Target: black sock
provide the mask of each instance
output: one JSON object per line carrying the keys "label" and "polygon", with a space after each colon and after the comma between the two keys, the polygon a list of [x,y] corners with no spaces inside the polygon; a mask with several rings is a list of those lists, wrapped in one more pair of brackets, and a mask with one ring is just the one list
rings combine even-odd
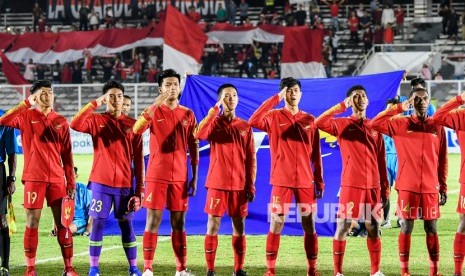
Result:
{"label": "black sock", "polygon": [[10,243],[9,228],[7,227],[0,230],[0,257],[2,261],[1,266],[2,267],[9,269],[10,246]]}

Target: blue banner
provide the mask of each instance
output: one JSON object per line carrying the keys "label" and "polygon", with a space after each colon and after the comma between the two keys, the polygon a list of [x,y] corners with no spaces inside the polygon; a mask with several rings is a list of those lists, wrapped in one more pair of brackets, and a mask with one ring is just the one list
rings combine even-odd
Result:
{"label": "blue banner", "polygon": [[[303,110],[312,114],[316,117],[329,108],[345,99],[346,91],[352,86],[358,84],[363,85],[366,89],[369,100],[367,115],[370,119],[384,109],[386,100],[396,96],[403,75],[403,71],[396,72],[345,78],[317,79],[310,79],[302,80],[302,99],[299,106]],[[224,83],[233,83],[238,89],[239,102],[236,112],[238,117],[248,120],[255,110],[268,98],[279,92],[279,80],[267,80],[211,77],[201,76],[188,76],[181,99],[181,104],[191,108],[194,112],[198,121],[202,120],[217,101],[216,89]],[[341,165],[341,158],[338,144],[335,138],[322,134],[321,139],[321,149],[323,158],[324,178],[326,186],[324,197],[318,201],[317,228],[318,234],[322,236],[333,236],[335,228],[335,217],[338,199],[337,197],[340,185]],[[254,202],[249,204],[249,215],[246,221],[246,234],[266,234],[269,229],[269,222],[268,205],[270,197],[271,188],[269,184],[270,170],[270,156],[268,138],[266,133],[254,130],[257,159],[256,197]],[[186,218],[186,233],[191,234],[203,235],[206,231],[207,216],[204,212],[206,193],[204,186],[209,164],[209,147],[207,141],[200,141],[200,159],[197,196],[190,198],[188,212]],[[283,235],[302,235],[302,230],[299,215],[296,208],[291,208],[283,231]],[[145,226],[145,209],[135,214],[134,223],[136,234],[142,234]],[[165,211],[159,233],[163,235],[169,235],[171,231],[169,219],[169,213]],[[220,229],[220,234],[228,234],[232,233],[230,217],[224,216]],[[119,233],[117,222],[113,220],[108,223],[105,234],[115,234]],[[340,116],[347,116],[352,114],[348,111]],[[280,103],[277,108],[282,107],[284,103]]]}

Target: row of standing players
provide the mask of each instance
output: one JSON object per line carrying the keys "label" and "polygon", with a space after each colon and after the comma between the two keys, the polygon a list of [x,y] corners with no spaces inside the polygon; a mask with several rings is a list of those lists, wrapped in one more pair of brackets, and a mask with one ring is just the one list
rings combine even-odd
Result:
{"label": "row of standing players", "polygon": [[[337,227],[333,242],[334,275],[341,276],[346,239],[351,220],[364,217],[368,234],[367,243],[371,264],[371,275],[384,275],[380,270],[381,243],[378,230],[383,206],[389,199],[390,190],[387,178],[383,134],[391,136],[396,146],[400,168],[396,183],[398,194],[398,214],[403,221],[399,238],[399,256],[402,276],[409,275],[408,266],[411,234],[416,217],[424,220],[430,263],[430,275],[438,275],[439,248],[436,223],[439,216],[439,206],[446,203],[447,151],[443,125],[463,131],[465,110],[455,109],[465,102],[465,93],[452,99],[431,118],[426,113],[429,103],[429,94],[424,87],[412,89],[409,99],[381,112],[372,121],[365,117],[369,101],[364,86],[356,85],[348,90],[346,98],[316,118],[298,108],[302,93],[300,82],[293,78],[284,78],[280,84],[280,92],[263,103],[247,122],[237,117],[235,111],[239,99],[237,90],[232,84],[225,84],[218,88],[218,101],[205,118],[197,125],[193,111],[177,103],[180,92],[180,75],[171,69],[162,72],[158,78],[160,94],[136,121],[122,113],[124,86],[115,81],[108,81],[103,88],[103,95],[89,103],[76,114],[70,125],[74,130],[90,134],[93,140],[94,160],[89,182],[92,195],[90,214],[93,219],[89,248],[90,264],[88,275],[99,275],[99,260],[106,221],[112,208],[121,229],[123,246],[129,265],[129,275],[153,275],[152,266],[163,208],[170,210],[172,232],[171,239],[176,261],[176,275],[193,275],[186,267],[186,236],[184,225],[189,196],[195,195],[197,187],[198,139],[207,139],[211,144],[210,167],[205,185],[208,189],[205,210],[208,215],[207,233],[205,239],[205,254],[209,276],[216,274],[214,265],[221,217],[227,212],[233,223],[234,276],[247,275],[243,269],[246,247],[244,225],[248,202],[254,200],[256,165],[252,126],[269,134],[272,168],[270,182],[272,186],[270,201],[272,217],[266,243],[266,276],[275,276],[281,231],[293,196],[302,209],[302,223],[309,276],[321,274],[317,271],[318,240],[312,211],[318,198],[323,197],[324,187],[318,128],[338,138],[343,163]],[[24,242],[27,269],[24,275],[36,275],[35,262],[38,239],[38,225],[45,197],[53,213],[65,266],[63,275],[78,275],[72,266],[73,248],[72,234],[61,223],[61,199],[66,195],[75,196],[75,182],[68,124],[65,118],[53,111],[54,95],[49,81],[41,80],[33,83],[30,96],[0,118],[0,125],[21,129],[25,163],[22,178],[24,185],[24,205],[26,212],[26,226]],[[465,248],[465,205],[465,189],[461,187],[458,210],[461,220],[454,242],[455,275],[461,275]],[[137,251],[131,218],[141,205],[148,210],[143,240],[144,268],[142,274],[137,267]],[[150,128],[150,154],[144,186],[143,179],[142,132]],[[190,155],[192,178],[187,180],[187,149]],[[352,116],[333,118],[350,107]],[[412,107],[415,113],[409,116],[397,116]],[[136,180],[135,191],[131,190],[132,169]],[[106,113],[96,113],[95,109],[106,104]],[[280,109],[273,109],[283,99],[285,106]],[[465,183],[465,170],[459,181]]]}

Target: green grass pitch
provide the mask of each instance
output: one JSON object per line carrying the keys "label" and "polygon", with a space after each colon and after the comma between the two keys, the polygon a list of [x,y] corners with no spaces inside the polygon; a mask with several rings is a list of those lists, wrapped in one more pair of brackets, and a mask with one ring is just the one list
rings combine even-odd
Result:
{"label": "green grass pitch", "polygon": [[[458,181],[460,165],[460,155],[452,154],[449,157],[449,173],[448,182],[449,188],[448,203],[440,209],[442,216],[438,222],[439,236],[441,248],[440,261],[440,272],[444,275],[453,275],[453,241],[459,220],[458,215],[455,211],[457,203],[459,186]],[[48,237],[52,218],[50,210],[45,208],[42,213],[39,231],[39,244],[37,256],[37,269],[38,275],[61,275],[62,267],[61,253],[56,238]],[[306,261],[302,237],[283,236],[277,262],[278,276],[306,276]],[[25,263],[23,251],[23,238],[25,223],[25,215],[21,204],[23,188],[18,180],[14,201],[18,230],[12,237],[10,267],[11,275],[23,275],[25,268]],[[106,236],[100,263],[101,275],[127,275],[127,264],[119,236]],[[348,238],[344,263],[344,272],[345,276],[370,275],[369,257],[366,247],[366,241],[362,238]],[[410,258],[410,266],[412,275],[423,276],[429,273],[429,263],[422,221],[417,221],[412,238]],[[399,265],[397,253],[397,236],[400,228],[382,230],[382,253],[381,270],[387,275],[399,275]],[[266,236],[247,236],[247,251],[245,269],[250,276],[262,276],[265,270],[265,244]],[[169,237],[160,237],[154,261],[154,275],[174,275],[175,269],[175,263]],[[203,251],[204,236],[188,236],[188,267],[197,275],[205,275],[205,261]],[[233,265],[233,255],[230,236],[220,236],[216,264],[218,276],[232,275]],[[88,257],[88,237],[74,236],[74,264],[80,275],[87,275],[89,262]],[[332,238],[321,237],[319,241],[319,249],[318,268],[322,275],[332,275]],[[92,164],[92,155],[75,155],[75,163],[79,168],[79,177],[78,181],[86,183]],[[138,246],[139,266],[142,270],[142,238],[137,236]],[[17,176],[20,180],[23,164],[23,158],[20,154],[18,158]],[[391,198],[393,204],[397,198],[394,191]]]}

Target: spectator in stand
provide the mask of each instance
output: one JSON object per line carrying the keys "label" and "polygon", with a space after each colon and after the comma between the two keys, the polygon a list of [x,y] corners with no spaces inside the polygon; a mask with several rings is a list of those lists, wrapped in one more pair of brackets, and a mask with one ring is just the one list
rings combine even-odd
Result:
{"label": "spectator in stand", "polygon": [[38,22],[42,14],[42,11],[38,3],[36,2],[34,5],[32,12],[33,18],[33,31],[36,32],[37,30]]}
{"label": "spectator in stand", "polygon": [[239,77],[242,78],[242,76],[244,69],[247,73],[247,69],[245,65],[245,61],[247,56],[246,52],[246,48],[244,47],[242,47],[238,52],[236,57],[237,65],[238,63],[239,73]]}
{"label": "spectator in stand", "polygon": [[443,60],[447,63],[453,66],[454,66],[454,76],[453,74],[454,79],[459,80],[463,80],[464,78],[465,62],[463,58],[463,55],[462,57],[458,57],[457,61],[452,61],[445,56]]}
{"label": "spectator in stand", "polygon": [[37,23],[38,28],[38,32],[46,32],[47,23],[45,18],[44,15],[40,15],[40,16]]}
{"label": "spectator in stand", "polygon": [[113,73],[114,79],[121,82],[122,78],[122,73],[123,67],[124,67],[122,62],[120,58],[118,57],[116,57],[115,62],[113,66]]}
{"label": "spectator in stand", "polygon": [[81,1],[81,6],[79,10],[79,30],[82,31],[86,31],[88,30],[89,16],[89,8],[87,5],[85,0]]}
{"label": "spectator in stand", "polygon": [[370,3],[370,9],[372,14],[374,14],[374,13],[378,7],[379,5],[379,4],[378,0],[372,0]]}
{"label": "spectator in stand", "polygon": [[221,2],[218,4],[218,8],[216,14],[216,18],[217,22],[225,22],[227,19],[227,13],[225,9],[224,10],[223,6]]}
{"label": "spectator in stand", "polygon": [[282,17],[282,19],[284,22],[285,26],[294,26],[296,24],[296,20],[295,15],[289,8],[284,14]]}
{"label": "spectator in stand", "polygon": [[82,84],[83,83],[82,72],[82,67],[79,61],[75,61],[74,64],[74,66],[72,72],[72,83],[78,84]]}
{"label": "spectator in stand", "polygon": [[371,27],[372,21],[372,20],[367,11],[365,10],[362,17],[360,17],[359,22],[360,29],[364,30],[369,27]]}
{"label": "spectator in stand", "polygon": [[462,13],[461,17],[462,27],[462,40],[465,40],[465,9]]}
{"label": "spectator in stand", "polygon": [[331,47],[329,43],[324,43],[322,51],[322,63],[325,69],[326,75],[329,79],[332,75],[332,57],[331,55],[332,51]]}
{"label": "spectator in stand", "polygon": [[113,66],[109,59],[101,60],[100,58],[99,63],[101,65],[103,73],[103,82],[105,82],[109,81],[112,77],[112,72]]}
{"label": "spectator in stand", "polygon": [[160,21],[165,19],[166,17],[166,12],[162,4],[160,3],[158,6],[157,16],[157,20]]}
{"label": "spectator in stand", "polygon": [[247,17],[243,25],[245,27],[253,27],[253,23],[251,21],[249,17]]}
{"label": "spectator in stand", "polygon": [[35,77],[34,78],[34,73],[36,66],[33,62],[33,59],[30,58],[28,62],[28,64],[26,64],[25,69],[23,76],[26,80],[32,83],[34,81]]}
{"label": "spectator in stand", "polygon": [[302,4],[298,4],[298,10],[296,11],[294,16],[297,24],[297,26],[301,26],[305,25],[307,16],[307,14],[305,10],[303,10],[303,6]]}
{"label": "spectator in stand", "polygon": [[458,25],[460,21],[459,15],[456,13],[455,9],[451,8],[450,10],[448,22],[448,39],[455,40],[453,41],[458,42]]}
{"label": "spectator in stand", "polygon": [[394,16],[394,11],[390,5],[387,5],[382,12],[382,15],[381,22],[384,28],[386,28],[388,24],[394,25],[394,24],[396,21],[395,14]]}
{"label": "spectator in stand", "polygon": [[361,3],[360,1],[359,6],[356,11],[356,14],[359,19],[363,17],[364,15],[365,10],[364,6],[362,2]]}
{"label": "spectator in stand", "polygon": [[158,58],[154,51],[155,50],[150,50],[149,52],[148,59],[149,65],[151,64],[152,66],[156,68],[158,64],[157,65]]}
{"label": "spectator in stand", "polygon": [[67,84],[72,83],[72,72],[71,68],[70,68],[68,63],[64,63],[64,64],[61,71],[61,83],[63,84]]}
{"label": "spectator in stand", "polygon": [[275,0],[264,0],[264,6],[262,10],[262,14],[265,15],[266,19],[271,19],[275,14]]}
{"label": "spectator in stand", "polygon": [[381,25],[382,21],[382,12],[383,12],[381,7],[379,5],[373,13],[372,16],[373,23],[376,25]]}
{"label": "spectator in stand", "polygon": [[443,28],[442,32],[445,36],[448,32],[447,27],[448,25],[448,21],[450,17],[450,13],[449,6],[447,5],[441,5],[441,9],[439,12],[439,16],[443,17],[442,18],[442,24]]}
{"label": "spectator in stand", "polygon": [[327,44],[328,42],[332,49],[332,61],[336,63],[337,61],[337,54],[339,46],[339,42],[340,38],[339,37],[333,30],[329,30],[328,33],[329,34],[325,37],[325,41]]}
{"label": "spectator in stand", "polygon": [[156,9],[155,2],[153,1],[149,1],[147,5],[147,16],[150,21],[151,21],[156,18]]}
{"label": "spectator in stand", "polygon": [[436,73],[433,78],[435,81],[442,81],[443,79],[442,75],[440,71],[436,72]]}
{"label": "spectator in stand", "polygon": [[431,80],[432,78],[432,74],[430,69],[427,64],[423,64],[423,66],[420,72],[420,76],[425,80]]}
{"label": "spectator in stand", "polygon": [[239,6],[240,16],[240,24],[242,25],[244,22],[248,17],[248,13],[249,5],[246,1],[247,0],[241,0],[241,2]]}
{"label": "spectator in stand", "polygon": [[107,6],[105,12],[105,20],[106,28],[109,29],[113,27],[115,23],[115,19],[113,14],[113,10],[111,6]]}
{"label": "spectator in stand", "polygon": [[372,47],[373,45],[373,32],[372,32],[370,27],[366,27],[363,34],[364,51],[365,55]]}
{"label": "spectator in stand", "polygon": [[88,83],[92,83],[92,67],[93,59],[91,54],[90,51],[85,51],[84,54],[84,68],[86,75],[86,80]]}
{"label": "spectator in stand", "polygon": [[313,29],[319,29],[324,30],[325,28],[324,23],[322,22],[320,17],[317,17],[313,25]]}
{"label": "spectator in stand", "polygon": [[405,13],[403,10],[401,5],[399,4],[396,9],[395,11],[396,25],[396,31],[398,35],[400,35],[404,36],[404,25]]}
{"label": "spectator in stand", "polygon": [[389,23],[388,23],[384,31],[384,44],[387,44],[386,48],[385,48],[388,52],[392,51],[392,45],[394,41],[394,31],[391,24]]}
{"label": "spectator in stand", "polygon": [[100,22],[100,14],[93,9],[91,9],[91,11],[89,15],[89,21],[90,29],[93,30],[98,30]]}
{"label": "spectator in stand", "polygon": [[322,0],[322,2],[330,6],[330,12],[332,19],[332,24],[336,32],[339,31],[339,13],[340,5],[342,5],[343,4],[345,0],[332,0],[332,2],[331,4],[326,1],[328,0]]}
{"label": "spectator in stand", "polygon": [[[373,33],[373,43],[376,44],[383,44],[384,35],[383,30],[381,27],[381,25],[377,24]],[[379,50],[379,48],[378,48],[375,50]]]}
{"label": "spectator in stand", "polygon": [[312,24],[316,23],[315,22],[318,18],[320,19],[322,18],[320,10],[320,8],[316,3],[317,2],[313,2],[314,4],[311,5],[310,10],[310,19]]}
{"label": "spectator in stand", "polygon": [[235,3],[235,1],[229,1],[229,3],[227,7],[227,13],[229,21],[229,22],[231,25],[235,25],[236,18],[235,16],[237,7]]}
{"label": "spectator in stand", "polygon": [[39,79],[45,79],[45,71],[48,69],[46,65],[44,65],[38,64],[35,69],[36,75],[38,80]]}
{"label": "spectator in stand", "polygon": [[149,63],[149,69],[147,73],[147,82],[151,83],[155,83],[156,82],[156,78],[159,72],[156,68],[156,67]]}
{"label": "spectator in stand", "polygon": [[201,16],[199,12],[198,13],[193,5],[191,5],[188,9],[187,16],[195,22],[197,23],[201,20]]}
{"label": "spectator in stand", "polygon": [[355,11],[353,11],[352,10],[351,15],[348,21],[350,33],[350,41],[353,43],[358,44],[359,40],[358,33],[359,20],[357,16]]}
{"label": "spectator in stand", "polygon": [[53,84],[57,84],[61,83],[61,69],[62,71],[61,65],[58,59],[51,67],[51,71],[52,81]]}
{"label": "spectator in stand", "polygon": [[140,73],[141,75],[142,64],[138,55],[135,55],[133,58],[133,66],[132,64],[133,77],[134,83],[139,83],[140,81]]}

